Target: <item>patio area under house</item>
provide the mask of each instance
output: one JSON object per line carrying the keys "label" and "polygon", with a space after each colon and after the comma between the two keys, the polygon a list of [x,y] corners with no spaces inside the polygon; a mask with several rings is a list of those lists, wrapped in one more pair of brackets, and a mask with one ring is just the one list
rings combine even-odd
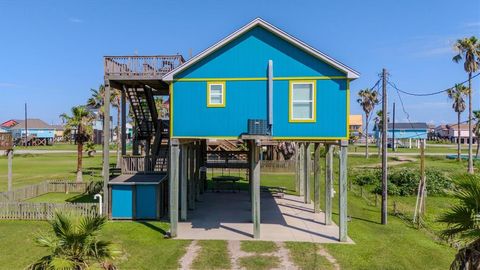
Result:
{"label": "patio area under house", "polygon": [[[165,219],[170,221],[170,237],[184,239],[255,239],[279,241],[350,242],[347,233],[347,153],[349,105],[349,82],[359,77],[357,72],[261,19],[255,19],[187,61],[180,55],[154,56],[104,56],[105,82],[105,118],[109,118],[109,97],[113,88],[122,92],[121,107],[122,151],[121,176],[109,177],[108,140],[104,140],[105,211],[111,219]],[[296,176],[301,196],[283,195],[281,189],[262,188],[260,182],[260,162],[262,146],[275,145],[283,141],[294,142],[298,147]],[[244,170],[248,185],[236,190],[237,179],[232,177],[213,177],[207,181],[206,171],[214,169],[229,169]],[[126,107],[128,99],[135,123],[133,154],[126,155]],[[169,101],[168,113],[160,114],[155,103],[160,96]],[[339,225],[332,223],[332,200],[339,199]],[[339,149],[339,176],[334,178],[334,147]],[[217,192],[213,183],[233,186],[227,191]],[[339,191],[334,197],[333,178],[338,179]],[[326,147],[325,162],[320,159],[321,145]],[[110,130],[106,120],[103,134],[108,139]],[[325,181],[325,189],[320,195],[320,181]],[[325,209],[320,209],[320,199],[325,200]],[[321,168],[325,170],[325,177],[321,179]],[[315,183],[310,187],[311,172]]]}

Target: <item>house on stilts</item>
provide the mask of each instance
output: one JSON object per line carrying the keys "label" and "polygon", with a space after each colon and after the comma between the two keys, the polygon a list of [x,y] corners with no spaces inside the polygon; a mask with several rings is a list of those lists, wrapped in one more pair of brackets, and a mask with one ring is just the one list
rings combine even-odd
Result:
{"label": "house on stilts", "polygon": [[[347,241],[347,144],[349,136],[349,83],[360,76],[356,71],[261,19],[257,18],[187,61],[181,55],[161,56],[104,56],[105,80],[105,117],[109,117],[109,96],[113,88],[122,92],[122,174],[114,178],[109,177],[108,140],[104,140],[105,212],[113,219],[157,219],[164,217],[170,219],[170,237],[182,237],[182,224],[199,217],[199,213],[213,213],[215,209],[200,212],[203,204],[217,195],[227,199],[216,205],[235,203],[235,193],[211,193],[208,197],[202,176],[203,169],[212,167],[241,168],[248,171],[248,191],[243,202],[248,209],[246,221],[250,237],[261,239],[266,234],[263,211],[267,211],[260,183],[260,158],[262,146],[272,142],[290,141],[299,144],[297,179],[302,193],[302,203],[311,204],[310,194],[313,189],[314,214],[320,213],[320,146],[324,145],[326,149],[325,181],[327,187],[322,195],[325,199],[324,220],[320,225],[328,227],[332,223],[333,173],[333,148],[339,148],[339,173],[338,178],[339,222],[335,241]],[[126,155],[126,102],[128,98],[134,116],[136,141],[141,141],[144,149],[142,156],[134,144],[133,155]],[[240,140],[247,148],[217,153],[207,150],[207,140]],[[169,96],[168,118],[160,118],[155,102],[156,96]],[[210,163],[208,157],[212,154],[225,155],[224,162]],[[103,134],[108,139],[110,130],[106,120]],[[310,172],[314,175],[314,185],[310,187]],[[283,219],[281,226],[293,227]],[[191,221],[191,228],[202,224]],[[309,165],[313,152],[313,168]],[[232,207],[231,211],[245,211]],[[230,213],[231,218],[241,214]]]}

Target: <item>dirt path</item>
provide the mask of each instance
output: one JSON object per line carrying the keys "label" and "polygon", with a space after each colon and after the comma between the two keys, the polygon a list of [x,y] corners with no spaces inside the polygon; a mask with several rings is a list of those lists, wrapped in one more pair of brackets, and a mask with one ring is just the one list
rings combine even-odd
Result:
{"label": "dirt path", "polygon": [[180,265],[181,269],[191,269],[192,264],[196,257],[197,257],[199,250],[200,252],[200,247],[195,240],[191,242],[191,243],[187,248],[186,252],[182,258],[180,260]]}
{"label": "dirt path", "polygon": [[[395,161],[389,161],[388,164],[390,166],[394,166],[401,165],[407,163],[416,162],[417,160],[417,158],[402,156],[397,156]],[[354,167],[361,168],[377,168],[381,167],[381,163],[374,163],[376,164],[362,165],[356,166]]]}
{"label": "dirt path", "polygon": [[332,265],[335,270],[339,270],[341,269],[336,259],[325,249],[321,246],[319,246],[318,254],[321,256],[325,257]]}

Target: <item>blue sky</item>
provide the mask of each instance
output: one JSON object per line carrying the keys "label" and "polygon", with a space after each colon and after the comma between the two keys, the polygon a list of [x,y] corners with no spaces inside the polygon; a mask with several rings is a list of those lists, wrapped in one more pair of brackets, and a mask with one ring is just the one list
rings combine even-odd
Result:
{"label": "blue sky", "polygon": [[[89,88],[97,88],[103,79],[102,56],[107,55],[128,55],[136,53],[140,55],[181,53],[188,59],[190,50],[194,55],[256,17],[261,17],[291,34],[359,71],[362,77],[351,84],[351,113],[362,113],[356,102],[356,94],[359,89],[369,87],[375,83],[382,68],[387,68],[391,75],[390,79],[401,89],[412,92],[429,92],[445,89],[467,78],[462,66],[451,61],[453,55],[452,44],[458,38],[473,35],[480,36],[480,0],[449,1],[439,0],[420,1],[416,0],[314,1],[146,1],[99,1],[95,0],[41,1],[0,0],[0,121],[12,118],[23,118],[23,103],[28,102],[30,116],[41,118],[50,123],[59,123],[58,114],[69,111],[72,106],[84,103],[90,94]],[[455,115],[445,94],[428,97],[404,97],[404,103],[412,121],[443,123],[455,121]],[[389,89],[390,102],[396,101],[398,121],[407,120],[399,105],[397,94]],[[474,106],[480,109],[480,77],[474,81]]]}

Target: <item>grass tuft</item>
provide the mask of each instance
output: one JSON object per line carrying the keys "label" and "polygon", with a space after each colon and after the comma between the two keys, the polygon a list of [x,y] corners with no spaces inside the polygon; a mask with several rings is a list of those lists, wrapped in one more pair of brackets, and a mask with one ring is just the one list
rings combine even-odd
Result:
{"label": "grass tuft", "polygon": [[279,258],[275,256],[267,256],[255,255],[253,256],[249,256],[240,258],[239,261],[240,266],[247,269],[258,270],[277,268],[279,268],[280,262]]}
{"label": "grass tuft", "polygon": [[200,246],[200,251],[195,259],[192,264],[193,269],[231,269],[230,257],[228,251],[227,241],[219,240],[204,240],[202,241],[198,241],[198,245]]}
{"label": "grass tuft", "polygon": [[241,250],[245,252],[249,252],[258,254],[275,252],[278,250],[278,246],[273,242],[269,241],[241,241]]}

